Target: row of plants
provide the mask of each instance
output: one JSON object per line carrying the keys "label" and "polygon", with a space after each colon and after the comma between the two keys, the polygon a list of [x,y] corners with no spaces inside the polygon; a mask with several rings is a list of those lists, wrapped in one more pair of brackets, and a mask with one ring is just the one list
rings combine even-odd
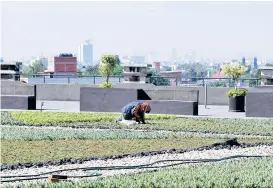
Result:
{"label": "row of plants", "polygon": [[5,186],[8,188],[14,187],[37,188],[42,187],[59,188],[63,187],[70,188],[74,187],[81,188],[86,187],[93,188],[97,187],[104,188],[140,188],[138,187],[147,188],[161,188],[170,187],[174,188],[181,187],[193,187],[212,188],[216,187],[253,188],[261,187],[265,188],[269,188],[273,187],[273,175],[272,170],[273,162],[273,158],[264,158],[262,159],[250,159],[226,161],[195,166],[182,167],[174,169],[160,170],[156,172],[146,172],[138,174],[100,178],[96,180],[84,180],[52,184],[40,183],[32,183],[24,185],[22,184],[18,184],[14,186]]}
{"label": "row of plants", "polygon": [[[104,112],[96,113],[89,112],[83,113],[84,112],[79,113],[75,112],[45,112],[25,111],[17,112],[19,111],[15,112],[1,112],[1,124],[7,124],[12,123],[17,124],[21,122],[21,123],[34,125],[54,125],[61,124],[84,123],[93,123],[91,124],[100,123],[106,124],[109,123],[114,123],[117,117],[121,117],[121,113],[102,113]],[[150,114],[145,117],[148,120],[154,120],[173,119],[177,117],[170,115],[162,115]]]}
{"label": "row of plants", "polygon": [[[189,138],[196,137],[201,139],[204,138],[218,138],[229,139],[235,136],[231,135],[231,136],[226,135],[204,134],[188,132],[187,133],[181,132],[157,131],[147,131],[125,130],[104,130],[82,129],[60,128],[41,128],[31,127],[9,126],[2,126],[0,135],[2,140],[22,140],[26,141],[41,140],[66,140],[75,139],[84,140],[88,139],[97,140],[123,139],[164,139],[185,138]],[[247,140],[259,140],[262,142],[266,141],[267,142],[273,142],[273,137],[258,137],[252,136],[252,138]],[[243,141],[247,137],[243,136],[236,137],[239,138]]]}
{"label": "row of plants", "polygon": [[194,137],[190,138],[184,138],[162,139],[122,139],[100,140],[45,140],[29,141],[13,140],[15,141],[7,140],[1,140],[1,165],[11,164],[35,162],[39,162],[54,161],[69,158],[77,159],[86,157],[107,156],[133,153],[140,152],[146,152],[150,151],[177,148],[197,148],[203,146],[212,145],[212,144],[226,141],[226,139],[214,138],[203,138]]}
{"label": "row of plants", "polygon": [[116,123],[115,122],[115,118],[120,114],[106,113],[77,113],[55,112],[1,112],[2,117],[1,120],[1,124],[6,125],[22,125],[26,124],[31,125],[70,126],[85,125],[90,127],[105,128],[118,128],[135,129],[158,130],[183,131],[197,131],[221,133],[244,134],[248,134],[273,135],[273,119],[241,119],[219,118],[176,118],[175,116],[165,115],[147,115],[147,124],[140,124],[132,126],[128,126]]}

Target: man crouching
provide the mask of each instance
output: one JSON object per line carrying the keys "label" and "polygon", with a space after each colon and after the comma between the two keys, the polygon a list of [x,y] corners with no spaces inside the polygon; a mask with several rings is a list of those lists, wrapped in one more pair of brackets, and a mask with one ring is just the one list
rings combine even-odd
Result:
{"label": "man crouching", "polygon": [[141,123],[145,124],[144,114],[147,113],[149,113],[151,110],[151,108],[149,104],[147,103],[135,102],[131,102],[122,108],[122,114],[125,120],[133,120],[131,119],[135,118],[137,123],[143,122]]}

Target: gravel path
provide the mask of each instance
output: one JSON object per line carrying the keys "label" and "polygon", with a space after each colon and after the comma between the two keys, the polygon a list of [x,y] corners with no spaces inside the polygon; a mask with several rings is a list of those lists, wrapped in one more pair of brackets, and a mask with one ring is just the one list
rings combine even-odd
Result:
{"label": "gravel path", "polygon": [[[273,156],[273,146],[257,146],[259,147],[239,148],[226,149],[214,150],[194,151],[178,154],[163,154],[151,156],[137,157],[129,157],[120,159],[98,160],[89,161],[82,164],[73,164],[57,166],[51,166],[36,168],[32,168],[34,167],[29,168],[13,170],[3,170],[1,173],[2,176],[7,175],[17,175],[36,174],[44,172],[48,172],[54,170],[66,169],[71,168],[75,168],[96,167],[116,165],[138,165],[150,163],[160,160],[181,159],[206,159],[219,158],[231,156],[236,155],[268,155]],[[103,175],[99,177],[104,177],[116,175],[121,175],[130,173],[134,173],[146,171],[145,169],[136,169],[132,170],[114,170],[100,171]],[[55,174],[69,175],[73,176],[74,175],[89,175],[84,171],[78,170],[80,171],[71,171],[56,173]],[[171,164],[170,162],[164,162],[157,165],[162,165]],[[182,166],[188,166],[191,164],[183,164]],[[47,181],[45,180],[38,180],[41,181]],[[93,177],[88,179],[94,179]],[[78,180],[77,178],[73,180]]]}

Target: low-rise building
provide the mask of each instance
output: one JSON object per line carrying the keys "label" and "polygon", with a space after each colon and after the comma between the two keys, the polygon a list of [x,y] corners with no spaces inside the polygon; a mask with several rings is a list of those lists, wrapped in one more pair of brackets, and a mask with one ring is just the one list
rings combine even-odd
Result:
{"label": "low-rise building", "polygon": [[146,83],[146,79],[148,71],[148,67],[147,65],[133,64],[123,64],[123,69],[124,83]]}
{"label": "low-rise building", "polygon": [[273,66],[263,66],[265,67],[260,67],[259,69],[261,72],[261,85],[273,85]]}
{"label": "low-rise building", "polygon": [[56,56],[48,60],[48,68],[45,72],[53,74],[57,76],[66,76],[73,77],[77,76],[77,57],[76,57],[71,54],[61,54],[58,56]]}
{"label": "low-rise building", "polygon": [[20,79],[20,74],[19,67],[21,63],[15,62],[2,62],[0,63],[1,65],[1,79],[4,80],[8,80],[19,81]]}
{"label": "low-rise building", "polygon": [[175,83],[178,82],[176,83],[180,83],[182,79],[182,71],[161,71],[160,74],[162,77],[167,77],[170,81],[172,86],[177,84]]}

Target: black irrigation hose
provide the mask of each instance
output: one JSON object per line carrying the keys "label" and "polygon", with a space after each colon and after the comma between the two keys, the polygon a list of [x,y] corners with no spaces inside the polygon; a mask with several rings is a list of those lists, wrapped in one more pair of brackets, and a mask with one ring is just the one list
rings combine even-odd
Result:
{"label": "black irrigation hose", "polygon": [[[25,178],[14,179],[8,180],[1,180],[1,184],[3,181],[3,183],[12,182],[18,181],[31,180],[43,179],[47,179],[49,177],[45,176],[43,176],[41,177]],[[78,176],[67,176],[67,178],[78,178],[93,177],[100,176],[103,174],[91,174],[93,175]]]}
{"label": "black irrigation hose", "polygon": [[[174,160],[162,160],[156,161],[152,163],[142,165],[130,166],[113,166],[95,167],[75,168],[59,170],[52,171],[33,175],[25,175],[7,176],[3,176],[0,178],[9,178],[24,177],[24,179],[1,180],[1,182],[10,182],[27,180],[42,179],[49,178],[45,176],[41,177],[37,177],[42,175],[51,174],[57,172],[70,171],[77,170],[81,170],[85,171],[90,170],[110,170],[131,169],[142,169],[159,168],[175,166],[188,163],[212,162],[216,162],[230,159],[241,158],[256,158],[269,157],[273,157],[273,156],[263,155],[235,155],[233,156],[226,157],[215,159],[184,159],[178,160],[180,159]],[[69,178],[75,178],[92,177],[99,176],[103,174],[90,174],[92,175],[78,176],[66,176]],[[151,166],[158,163],[162,163],[164,162],[180,162],[178,163],[171,164],[159,166]],[[33,177],[31,178],[25,178],[27,177]]]}

